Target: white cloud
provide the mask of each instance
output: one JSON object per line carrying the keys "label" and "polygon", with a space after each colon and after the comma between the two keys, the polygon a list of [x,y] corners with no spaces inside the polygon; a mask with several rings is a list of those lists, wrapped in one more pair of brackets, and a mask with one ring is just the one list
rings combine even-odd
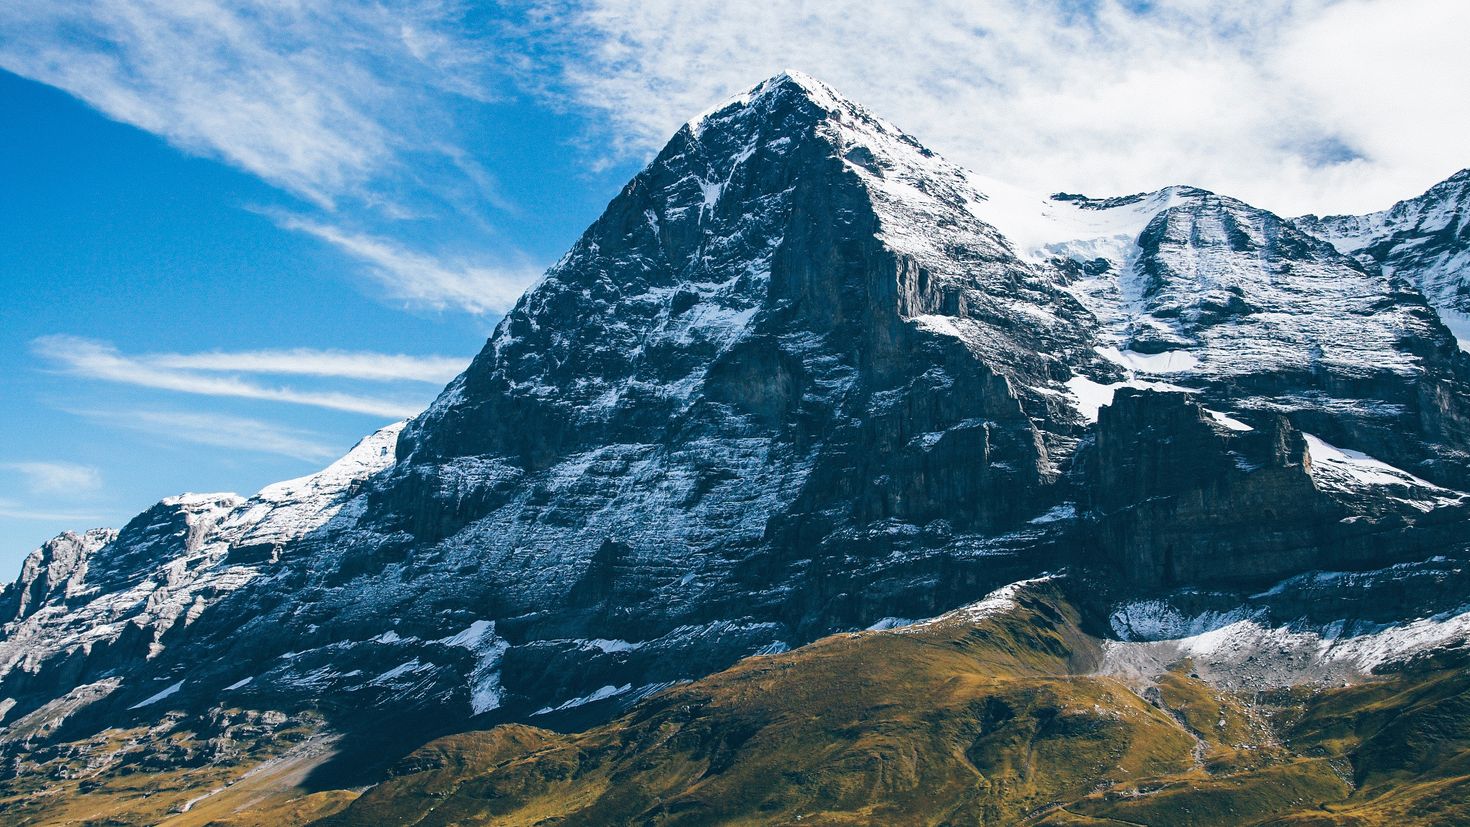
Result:
{"label": "white cloud", "polygon": [[[787,66],[814,74],[904,127],[933,148],[987,176],[1029,188],[1111,194],[1192,182],[1286,213],[1371,210],[1420,191],[1470,162],[1461,144],[1470,124],[1470,96],[1455,94],[1457,82],[1470,75],[1470,51],[1459,42],[1470,24],[1470,4],[1428,0],[1269,0],[1229,5],[1207,0],[1024,0],[895,2],[729,3],[712,0],[544,0],[478,12],[470,5],[440,0],[307,4],[266,0],[14,0],[0,5],[0,66],[74,94],[109,116],[159,134],[188,151],[217,157],[323,205],[353,196],[382,219],[440,214],[424,198],[463,217],[484,205],[509,210],[484,162],[455,142],[455,115],[513,76],[525,91],[555,92],[600,123],[589,134],[604,159],[644,158],[694,112]],[[300,218],[286,221],[355,257],[399,300],[485,312],[503,310],[536,273],[512,254],[491,265],[474,255],[458,262],[429,255],[392,230],[367,234],[344,229],[344,221]]]}
{"label": "white cloud", "polygon": [[51,461],[0,462],[0,468],[18,474],[24,478],[25,487],[33,494],[69,497],[81,497],[96,493],[102,486],[101,474],[96,467],[68,462]]}
{"label": "white cloud", "polygon": [[319,350],[296,348],[228,352],[216,351],[193,353],[162,353],[141,355],[133,358],[154,367],[203,371],[303,375],[383,381],[412,381],[443,385],[460,373],[468,363],[468,358],[432,356],[416,356],[359,351]]}
{"label": "white cloud", "polygon": [[152,364],[146,359],[125,355],[110,344],[73,336],[53,335],[32,340],[32,350],[68,374],[144,387],[203,395],[277,401],[394,418],[413,416],[422,409],[423,405],[402,400],[328,391],[307,391],[284,387],[267,386],[233,376],[220,376]]}
{"label": "white cloud", "polygon": [[149,410],[101,411],[74,409],[71,413],[107,424],[174,441],[181,441],[239,451],[272,454],[310,461],[320,461],[334,458],[339,452],[319,434],[256,419],[193,411]]}
{"label": "white cloud", "polygon": [[110,117],[158,134],[185,150],[221,158],[268,181],[324,205],[343,195],[355,195],[370,181],[392,170],[404,152],[424,151],[430,136],[448,117],[436,93],[486,97],[489,55],[462,28],[458,5],[430,0],[387,5],[369,2],[300,3],[265,0],[11,0],[0,7],[0,67],[72,93]]}
{"label": "white cloud", "polygon": [[540,268],[527,262],[503,267],[440,259],[412,250],[390,240],[351,232],[298,216],[274,215],[274,219],[284,228],[304,232],[330,244],[367,265],[368,271],[395,299],[440,309],[450,307],[477,313],[502,313],[512,306],[527,286],[539,276]]}
{"label": "white cloud", "polygon": [[604,116],[614,135],[608,150],[616,156],[644,155],[659,145],[691,114],[786,67],[819,76],[952,159],[993,178],[1030,188],[1116,194],[1185,182],[1232,194],[1280,212],[1368,211],[1418,192],[1470,163],[1462,141],[1470,122],[1470,97],[1452,92],[1470,72],[1470,52],[1460,41],[1470,25],[1470,4],[1420,0],[1277,0],[1229,5],[1201,0],[1162,0],[1139,7],[1111,0],[1088,4],[1059,0],[964,0],[874,4],[855,0],[778,4],[734,4],[705,0],[593,0],[589,3],[542,3],[543,37],[562,40],[560,72],[572,99]]}

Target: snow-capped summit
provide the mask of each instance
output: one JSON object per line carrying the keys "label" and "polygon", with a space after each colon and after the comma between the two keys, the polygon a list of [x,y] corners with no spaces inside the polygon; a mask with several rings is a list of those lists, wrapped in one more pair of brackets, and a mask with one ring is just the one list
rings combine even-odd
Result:
{"label": "snow-capped summit", "polygon": [[831,113],[854,112],[862,108],[823,82],[800,71],[787,69],[710,107],[688,121],[685,127],[697,138],[709,123],[718,121],[725,115],[733,110],[746,110],[761,103],[763,98],[794,94],[805,97],[814,104]]}

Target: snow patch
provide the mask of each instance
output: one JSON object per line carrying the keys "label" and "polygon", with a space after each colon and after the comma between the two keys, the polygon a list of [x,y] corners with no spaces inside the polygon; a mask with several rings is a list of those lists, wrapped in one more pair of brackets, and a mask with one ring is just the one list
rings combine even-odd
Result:
{"label": "snow patch", "polygon": [[881,619],[865,629],[864,631],[882,631],[896,629],[910,626],[916,623],[914,619],[894,617],[889,616]]}
{"label": "snow patch", "polygon": [[642,642],[631,642],[623,640],[596,639],[585,640],[586,645],[599,649],[605,653],[610,654],[617,652],[633,651],[641,648],[646,644]]}
{"label": "snow patch", "polygon": [[1244,432],[1254,430],[1251,426],[1245,423],[1231,417],[1225,413],[1205,408],[1205,412],[1217,423],[1232,431]]}
{"label": "snow patch", "polygon": [[418,672],[432,667],[427,664],[423,664],[418,658],[414,658],[378,675],[368,682],[371,685],[381,685],[389,683],[395,679],[404,675]]}
{"label": "snow patch", "polygon": [[487,633],[493,634],[494,622],[485,620],[477,620],[464,630],[454,635],[440,639],[437,642],[450,646],[454,646],[466,648],[475,648]]}
{"label": "snow patch", "polygon": [[180,691],[186,681],[180,680],[161,691],[134,705],[127,709],[133,710],[149,706],[172,696]]}
{"label": "snow patch", "polygon": [[935,617],[912,622],[902,626],[892,627],[887,631],[905,633],[943,624],[959,623],[972,624],[1016,608],[1016,597],[1024,588],[1053,580],[1057,575],[1048,573],[1037,577],[1015,582],[994,590],[979,601],[967,605]]}
{"label": "snow patch", "polygon": [[1101,408],[1110,405],[1117,390],[1126,387],[1168,392],[1193,393],[1194,389],[1182,387],[1168,383],[1147,380],[1131,379],[1120,382],[1108,384],[1099,383],[1084,376],[1075,375],[1065,383],[1068,390],[1073,398],[1075,407],[1085,420],[1090,423],[1096,423]]}
{"label": "snow patch", "polygon": [[1142,353],[1130,350],[1123,350],[1110,346],[1100,346],[1095,349],[1097,353],[1107,360],[1136,372],[1154,374],[1180,373],[1192,371],[1199,367],[1200,361],[1195,355],[1187,351],[1175,350],[1151,354]]}
{"label": "snow patch", "polygon": [[1077,516],[1077,511],[1074,503],[1069,502],[1055,506],[1041,515],[1030,520],[1029,524],[1038,525],[1073,519]]}
{"label": "snow patch", "polygon": [[466,648],[476,653],[476,663],[469,676],[470,703],[473,713],[478,715],[500,707],[503,697],[500,676],[500,663],[509,646],[509,642],[496,634],[494,621],[478,620],[461,632],[437,641],[446,645]]}
{"label": "snow patch", "polygon": [[1304,433],[1310,458],[1313,479],[1328,487],[1344,490],[1389,486],[1413,489],[1428,496],[1428,501],[1412,500],[1407,501],[1427,511],[1439,505],[1456,503],[1464,500],[1464,494],[1443,488],[1359,451],[1339,448],[1311,434]]}
{"label": "snow patch", "polygon": [[631,692],[633,688],[632,684],[625,684],[621,686],[606,685],[588,695],[566,701],[555,707],[544,707],[531,714],[535,716],[542,715],[575,708]]}

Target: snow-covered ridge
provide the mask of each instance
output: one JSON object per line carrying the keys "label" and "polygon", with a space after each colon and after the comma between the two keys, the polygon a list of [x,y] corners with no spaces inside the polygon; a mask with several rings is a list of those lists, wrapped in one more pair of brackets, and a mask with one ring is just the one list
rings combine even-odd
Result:
{"label": "snow-covered ridge", "polygon": [[329,491],[337,491],[386,467],[393,462],[396,440],[406,422],[400,421],[381,428],[359,441],[349,452],[320,471],[306,476],[273,484],[262,488],[256,495],[257,499],[272,502],[286,502]]}
{"label": "snow-covered ridge", "polygon": [[968,171],[967,178],[987,196],[973,207],[978,217],[998,228],[1012,243],[1019,254],[1038,264],[1045,263],[1057,257],[1088,261],[1099,258],[1124,264],[1119,270],[1127,270],[1136,247],[1136,241],[1148,224],[1161,212],[1190,202],[1207,191],[1188,186],[1171,186],[1156,191],[1115,198],[1098,199],[1062,194],[1051,195],[1029,191]]}
{"label": "snow-covered ridge", "polygon": [[[1304,434],[1311,462],[1310,471],[1313,478],[1320,486],[1349,492],[1378,491],[1388,490],[1382,495],[1410,504],[1425,512],[1441,506],[1459,504],[1470,495],[1440,487],[1362,452],[1338,448],[1311,434]],[[1413,494],[1413,498],[1405,498],[1394,494]]]}
{"label": "snow-covered ridge", "polygon": [[1295,220],[1345,253],[1357,253],[1374,244],[1392,240],[1396,234],[1410,232],[1424,236],[1446,233],[1454,237],[1462,236],[1470,222],[1470,213],[1466,213],[1466,203],[1470,196],[1470,169],[1466,169],[1433,186],[1422,195],[1402,200],[1384,210],[1363,215],[1303,216]]}
{"label": "snow-covered ridge", "polygon": [[[0,633],[0,677],[17,668],[33,673],[53,658],[74,651],[88,652],[114,641],[129,628],[143,629],[152,639],[150,658],[163,651],[162,637],[177,624],[193,624],[209,605],[253,582],[274,559],[258,552],[242,563],[232,559],[232,550],[264,545],[278,548],[331,521],[352,500],[360,483],[393,463],[395,440],[404,423],[395,423],[365,438],[344,457],[317,474],[268,486],[250,500],[231,494],[186,494],[165,499],[122,532],[91,532],[79,558],[63,567],[52,561],[52,576],[66,575],[65,589],[52,589],[44,604],[7,622]],[[168,696],[161,693],[138,707]],[[31,556],[38,559],[45,547]]]}
{"label": "snow-covered ridge", "polygon": [[1421,290],[1459,341],[1461,350],[1470,350],[1470,168],[1459,172],[1415,198],[1405,199],[1382,211],[1359,216],[1301,216],[1293,223],[1371,267],[1380,268],[1385,275],[1403,277]]}
{"label": "snow-covered ridge", "polygon": [[885,618],[866,630],[907,634],[935,626],[955,624],[973,624],[1018,608],[1017,598],[1025,589],[1055,580],[1059,575],[1046,573],[1039,576],[1011,583],[994,590],[980,600],[931,618],[914,621],[896,618]]}
{"label": "snow-covered ridge", "polygon": [[344,495],[349,495],[358,484],[393,464],[398,436],[407,423],[400,421],[380,429],[361,440],[344,456],[315,474],[273,484],[262,489],[221,527],[226,531],[241,530],[236,544],[285,543],[327,523],[347,504]]}
{"label": "snow-covered ridge", "polygon": [[913,255],[929,265],[946,262],[946,250],[957,242],[996,252],[1005,249],[1005,240],[987,223],[974,222],[974,226],[947,230],[956,217],[976,217],[987,197],[973,186],[971,174],[923,147],[919,142],[888,121],[847,98],[823,82],[799,72],[789,70],[736,95],[691,120],[688,127],[696,139],[714,124],[723,124],[757,109],[772,96],[795,93],[827,115],[818,128],[843,158],[848,170],[857,175],[872,192],[882,226],[881,236],[897,251]]}
{"label": "snow-covered ridge", "polygon": [[833,113],[854,106],[826,83],[799,71],[788,69],[749,88],[733,95],[701,112],[687,122],[686,126],[696,138],[704,131],[708,122],[733,107],[748,108],[766,96],[777,93],[782,89],[793,86],[798,87],[813,103]]}

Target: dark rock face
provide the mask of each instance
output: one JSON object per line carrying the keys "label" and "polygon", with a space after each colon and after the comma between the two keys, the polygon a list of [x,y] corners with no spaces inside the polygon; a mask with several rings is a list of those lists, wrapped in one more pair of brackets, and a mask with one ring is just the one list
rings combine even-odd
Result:
{"label": "dark rock face", "polygon": [[1280,414],[1267,417],[1252,431],[1227,428],[1181,394],[1125,389],[1100,413],[1094,452],[1087,465],[1088,490],[1097,524],[1097,539],[1106,557],[1132,581],[1158,586],[1262,584],[1311,569],[1366,567],[1385,560],[1424,557],[1464,539],[1470,506],[1464,498],[1411,479],[1398,480],[1392,497],[1349,487],[1332,472],[1333,455],[1318,447],[1320,469],[1315,469],[1307,438]]}
{"label": "dark rock face", "polygon": [[840,629],[938,614],[1008,582],[1069,563],[1102,565],[1137,585],[1254,581],[1313,567],[1366,565],[1468,540],[1460,488],[1470,483],[1465,360],[1419,291],[1261,209],[1190,187],[1101,201],[1071,195],[1051,202],[1062,227],[1041,256],[1017,247],[996,229],[1006,218],[965,173],[816,81],[782,75],[686,126],[507,316],[473,362],[418,419],[376,433],[322,474],[269,487],[255,497],[193,496],[161,502],[115,536],[55,540],[0,599],[0,703],[16,732],[45,717],[81,730],[229,703],[260,709],[315,707],[343,729],[394,714],[423,714],[441,726],[588,712]]}
{"label": "dark rock face", "polygon": [[[1318,497],[1305,468],[1308,461],[1305,440],[1280,416],[1271,417],[1267,425],[1242,437],[1214,423],[1203,409],[1175,394],[1123,389],[1100,414],[1096,438],[1096,454],[1088,469],[1088,489],[1099,523],[1099,539],[1108,556],[1130,579],[1162,585],[1274,575],[1305,562],[1283,558],[1284,549],[1315,547],[1310,533],[1340,516]],[[1299,519],[1293,526],[1278,518],[1278,510]]]}

